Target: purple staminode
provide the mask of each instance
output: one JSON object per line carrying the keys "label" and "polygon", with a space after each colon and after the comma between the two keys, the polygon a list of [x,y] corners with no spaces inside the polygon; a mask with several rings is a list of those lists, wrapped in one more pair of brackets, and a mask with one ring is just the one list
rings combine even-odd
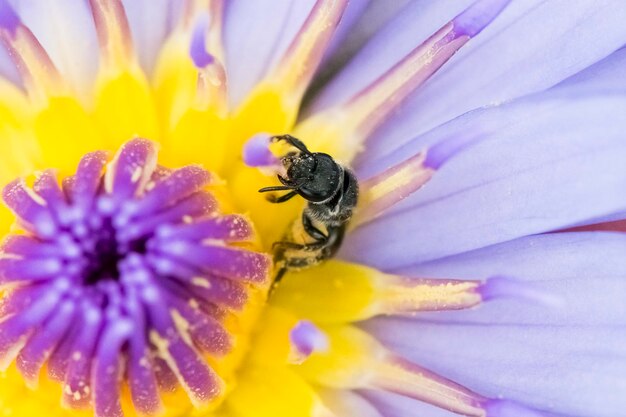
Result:
{"label": "purple staminode", "polygon": [[480,141],[481,135],[477,133],[465,133],[467,134],[449,138],[438,143],[428,150],[426,158],[424,162],[425,167],[437,170],[449,160],[457,154],[467,148],[474,145]]}
{"label": "purple staminode", "polygon": [[191,35],[190,50],[190,55],[194,64],[198,68],[204,68],[213,63],[215,60],[214,56],[207,51],[206,41],[206,37],[209,26],[209,21],[210,21],[208,13],[201,13],[198,17]]}
{"label": "purple staminode", "polygon": [[245,164],[251,167],[277,167],[281,165],[281,161],[270,151],[269,147],[272,140],[272,136],[266,133],[260,133],[251,137],[245,144],[243,148],[243,160]]}
{"label": "purple staminode", "polygon": [[478,0],[453,20],[454,28],[455,33],[459,36],[465,35],[471,37],[475,36],[488,26],[491,21],[497,17],[510,2],[510,0]]}
{"label": "purple staminode", "polygon": [[520,301],[524,301],[550,308],[559,308],[563,306],[563,299],[531,283],[506,276],[496,276],[490,278],[480,285],[477,291],[481,296],[483,301],[487,301],[504,298],[515,299]]}
{"label": "purple staminode", "polygon": [[300,320],[291,330],[289,336],[292,347],[296,356],[293,360],[297,363],[303,361],[314,352],[319,351],[326,351],[329,346],[329,342],[327,336],[311,322],[307,320]]}
{"label": "purple staminode", "polygon": [[11,35],[14,36],[20,24],[20,20],[18,16],[13,9],[8,3],[7,0],[0,0],[0,27],[8,30]]}
{"label": "purple staminode", "polygon": [[504,400],[487,400],[484,405],[487,417],[549,417],[546,413],[535,411],[515,402]]}
{"label": "purple staminode", "polygon": [[10,236],[4,241],[0,258],[0,284],[9,288],[0,311],[0,365],[6,367],[15,359],[26,380],[34,384],[41,368],[46,363],[51,377],[64,383],[64,403],[77,408],[93,405],[97,416],[120,415],[119,389],[123,378],[127,378],[135,408],[142,414],[157,414],[162,406],[159,396],[159,386],[169,386],[173,373],[197,406],[207,403],[220,394],[223,384],[219,376],[206,363],[204,355],[223,355],[229,352],[233,341],[222,322],[225,311],[243,309],[250,286],[265,283],[271,263],[266,255],[231,244],[251,241],[253,229],[244,216],[218,214],[216,199],[204,190],[212,175],[197,166],[189,166],[169,171],[156,165],[156,144],[142,139],[134,139],[123,146],[110,164],[104,152],[89,153],[81,161],[75,174],[59,184],[51,170],[40,174],[31,190],[19,179],[4,188],[3,199],[16,215],[25,233]]}

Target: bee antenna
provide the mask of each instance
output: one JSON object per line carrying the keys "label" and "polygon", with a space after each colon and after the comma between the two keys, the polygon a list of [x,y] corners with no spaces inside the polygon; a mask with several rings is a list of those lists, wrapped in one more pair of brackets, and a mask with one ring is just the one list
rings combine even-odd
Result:
{"label": "bee antenna", "polygon": [[313,155],[308,149],[304,143],[298,139],[290,135],[286,134],[287,135],[281,135],[273,136],[272,139],[274,141],[278,141],[282,140],[286,142],[297,149],[302,153],[309,157]]}
{"label": "bee antenna", "polygon": [[298,187],[290,186],[271,186],[269,187],[265,187],[258,190],[258,192],[265,193],[263,192],[280,191],[290,190],[294,190]]}

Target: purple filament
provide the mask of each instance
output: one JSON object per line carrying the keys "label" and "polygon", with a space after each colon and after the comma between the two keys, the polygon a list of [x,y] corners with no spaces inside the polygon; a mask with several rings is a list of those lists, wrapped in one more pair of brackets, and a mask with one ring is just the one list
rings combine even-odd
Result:
{"label": "purple filament", "polygon": [[[174,374],[196,405],[207,403],[222,391],[222,381],[206,362],[203,355],[220,356],[229,353],[234,337],[222,326],[226,311],[243,309],[251,286],[265,283],[271,264],[267,255],[249,250],[239,244],[253,240],[253,229],[244,216],[218,214],[216,199],[203,189],[211,180],[211,175],[199,167],[189,166],[170,171],[156,165],[156,145],[147,140],[135,139],[125,144],[110,164],[104,152],[94,152],[82,158],[75,174],[59,183],[53,171],[46,171],[39,176],[30,190],[21,179],[6,186],[2,196],[26,233],[7,237],[2,245],[0,261],[0,284],[8,287],[0,311],[0,364],[7,366],[14,359],[27,380],[34,384],[41,368],[46,364],[51,377],[64,383],[64,404],[75,408],[94,407],[97,416],[121,415],[119,392],[124,378],[128,382],[134,406],[141,414],[155,414],[161,409],[160,390],[172,390]],[[189,325],[180,327],[181,320]]]}

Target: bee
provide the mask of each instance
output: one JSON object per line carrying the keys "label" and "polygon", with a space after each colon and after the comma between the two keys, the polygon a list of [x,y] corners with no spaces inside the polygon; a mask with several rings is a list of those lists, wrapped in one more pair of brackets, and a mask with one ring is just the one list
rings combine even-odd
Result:
{"label": "bee", "polygon": [[[334,256],[340,247],[345,233],[346,227],[353,214],[357,201],[359,188],[357,179],[351,171],[338,163],[328,154],[309,151],[302,141],[289,135],[273,136],[272,141],[283,141],[297,150],[286,154],[280,159],[286,171],[286,176],[278,175],[278,179],[283,185],[262,188],[258,192],[288,191],[285,195],[278,196],[271,194],[266,198],[273,203],[283,203],[299,195],[308,202],[302,213],[299,225],[297,220],[283,240],[273,243],[275,263],[279,268],[274,283],[278,282],[288,270],[297,270],[313,266]],[[296,238],[302,236],[304,231],[305,241]]]}

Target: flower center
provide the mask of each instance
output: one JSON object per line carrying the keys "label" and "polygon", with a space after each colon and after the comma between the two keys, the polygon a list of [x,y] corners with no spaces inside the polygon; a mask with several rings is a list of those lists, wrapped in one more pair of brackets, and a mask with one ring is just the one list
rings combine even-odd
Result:
{"label": "flower center", "polygon": [[94,235],[90,237],[84,236],[73,236],[75,241],[79,241],[82,248],[82,255],[84,258],[84,268],[79,274],[83,276],[85,285],[94,285],[104,280],[119,280],[120,276],[119,265],[123,263],[128,254],[146,255],[146,244],[149,238],[145,236],[134,240],[128,247],[124,248],[117,239],[118,232],[113,224],[111,217],[104,215],[96,221],[102,225],[99,230],[90,230]]}
{"label": "flower center", "polygon": [[75,175],[63,179],[61,187],[52,171],[41,172],[30,189],[21,179],[10,183],[4,190],[3,199],[17,216],[22,232],[10,235],[5,241],[0,266],[0,283],[9,287],[0,315],[7,317],[0,325],[0,365],[17,359],[18,368],[31,383],[35,384],[44,363],[51,378],[64,382],[64,401],[69,406],[81,408],[93,403],[98,415],[122,415],[119,395],[123,382],[129,386],[134,407],[147,415],[161,411],[161,391],[180,385],[195,406],[202,407],[224,396],[224,382],[234,370],[234,340],[245,339],[262,303],[249,303],[254,297],[263,298],[267,291],[271,263],[267,255],[256,251],[253,227],[244,216],[219,213],[219,201],[206,189],[212,182],[211,174],[195,165],[171,170],[156,165],[156,146],[150,141],[135,139],[125,144],[110,163],[102,151],[83,156]]}

